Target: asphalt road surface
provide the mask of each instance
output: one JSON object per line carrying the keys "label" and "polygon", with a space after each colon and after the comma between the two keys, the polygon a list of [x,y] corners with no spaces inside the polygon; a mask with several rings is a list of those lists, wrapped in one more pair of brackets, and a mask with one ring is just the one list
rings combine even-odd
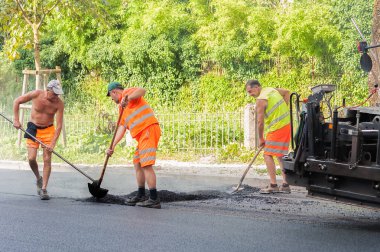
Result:
{"label": "asphalt road surface", "polygon": [[[90,197],[87,188],[87,179],[76,172],[67,170],[56,171],[52,174],[49,189],[52,199],[48,201],[40,201],[37,195],[31,171],[8,169],[0,168],[0,251],[293,251],[379,251],[380,241],[380,212],[374,209],[342,204],[308,197],[302,188],[293,188],[292,195],[279,194],[267,196],[257,194],[258,186],[265,184],[264,180],[247,179],[245,189],[238,194],[230,195],[225,191],[237,182],[238,178],[196,176],[162,173],[158,173],[159,190],[163,202],[160,210],[126,206],[122,203],[136,188],[132,169],[111,169],[107,171],[103,186],[110,190],[110,194],[100,202]],[[99,174],[98,170],[86,169],[88,173],[96,178]]]}

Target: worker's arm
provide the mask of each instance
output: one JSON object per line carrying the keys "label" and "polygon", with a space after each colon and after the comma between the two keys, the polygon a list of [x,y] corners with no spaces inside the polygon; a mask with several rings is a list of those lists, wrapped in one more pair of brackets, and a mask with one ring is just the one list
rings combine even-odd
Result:
{"label": "worker's arm", "polygon": [[276,88],[277,91],[281,94],[287,105],[289,104],[290,98],[290,91],[286,89]]}
{"label": "worker's arm", "polygon": [[19,120],[19,112],[20,104],[22,104],[30,101],[35,98],[37,98],[41,91],[40,90],[36,90],[27,93],[15,99],[13,105],[14,118],[14,122],[13,124],[15,128],[19,129],[21,126],[21,124]]}
{"label": "worker's arm", "polygon": [[106,152],[108,156],[112,156],[113,153],[116,146],[120,141],[123,137],[126,131],[126,128],[124,126],[120,125],[119,125],[117,129],[116,135],[112,145],[111,148],[106,151]]}
{"label": "worker's arm", "polygon": [[124,97],[121,104],[122,107],[126,107],[130,101],[137,99],[145,95],[146,91],[144,88],[137,87],[132,93]]}
{"label": "worker's arm", "polygon": [[128,96],[128,101],[129,101],[140,98],[141,97],[145,95],[146,91],[144,88],[143,88],[137,87],[139,88],[135,88],[137,89],[135,90],[129,95]]}
{"label": "worker's arm", "polygon": [[56,113],[56,123],[55,132],[52,140],[50,145],[48,146],[47,150],[52,151],[56,145],[56,143],[60,135],[62,129],[63,123],[64,104],[63,103],[61,100],[59,103],[58,109]]}
{"label": "worker's arm", "polygon": [[265,142],[264,135],[264,120],[265,110],[267,106],[267,100],[261,99],[257,99],[256,104],[257,121],[258,127],[259,145],[260,147],[264,146]]}

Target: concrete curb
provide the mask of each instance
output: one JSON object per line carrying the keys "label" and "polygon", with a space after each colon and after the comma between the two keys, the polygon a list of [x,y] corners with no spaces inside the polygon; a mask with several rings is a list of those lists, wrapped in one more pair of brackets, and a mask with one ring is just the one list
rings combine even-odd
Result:
{"label": "concrete curb", "polygon": [[[193,175],[210,176],[233,177],[241,177],[247,166],[247,164],[219,164],[201,163],[181,162],[169,160],[157,160],[156,164],[154,167],[157,174],[172,174]],[[22,161],[0,160],[0,169],[15,170],[30,170],[28,162]],[[257,166],[252,166],[246,178],[267,178],[266,169],[265,165],[259,165]],[[53,172],[76,172],[70,165],[63,163],[53,163]],[[86,172],[91,171],[100,171],[103,165],[74,164],[80,169]],[[127,165],[107,165],[107,171],[115,171],[132,170],[134,169],[132,164]],[[256,169],[259,169],[264,172],[257,173]],[[39,162],[39,167],[43,167],[43,164]]]}

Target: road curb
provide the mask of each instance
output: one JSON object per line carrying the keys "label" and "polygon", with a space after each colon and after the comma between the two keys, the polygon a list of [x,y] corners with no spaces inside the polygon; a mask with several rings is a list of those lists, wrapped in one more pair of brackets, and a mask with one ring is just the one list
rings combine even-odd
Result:
{"label": "road curb", "polygon": [[[181,162],[169,160],[157,160],[156,164],[154,168],[157,174],[176,174],[191,175],[210,176],[233,177],[240,177],[243,173],[247,166],[246,164],[220,164]],[[0,160],[0,169],[13,170],[30,170],[28,162],[22,161],[4,160]],[[250,178],[267,178],[267,174],[265,172],[265,165],[260,165],[256,166],[253,166],[247,176]],[[76,172],[73,168],[67,164],[61,163],[52,163],[53,172]],[[108,165],[107,170],[111,171],[133,170],[134,168],[132,164],[127,164],[125,165]],[[93,171],[102,169],[102,165],[75,164],[79,169],[83,169],[85,171]],[[42,169],[43,163],[39,163],[40,170]],[[259,168],[260,173],[255,172]]]}

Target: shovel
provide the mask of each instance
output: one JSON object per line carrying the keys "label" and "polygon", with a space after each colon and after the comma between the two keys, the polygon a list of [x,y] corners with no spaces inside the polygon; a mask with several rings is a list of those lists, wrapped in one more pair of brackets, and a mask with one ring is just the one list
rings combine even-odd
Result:
{"label": "shovel", "polygon": [[[59,154],[53,150],[52,149],[52,153],[59,157],[62,160],[68,164],[79,172],[94,183],[96,182],[96,181],[77,167],[63,157]],[[90,190],[90,193],[95,197],[99,198],[103,198],[108,192],[108,190],[106,189],[100,188],[100,186],[98,187],[93,189],[93,191]],[[26,134],[43,146],[43,147],[48,148],[48,146],[32,135],[21,127],[19,129]],[[12,124],[13,124],[13,122],[1,113],[0,114],[4,119],[5,119]]]}
{"label": "shovel", "polygon": [[[93,183],[92,184],[88,183],[88,188],[90,192],[93,196],[98,198],[102,198],[102,197],[96,196],[96,192],[99,191],[100,187],[101,184],[104,176],[108,161],[110,156],[107,154],[99,180],[93,181]],[[110,145],[110,149],[111,149],[118,130],[118,128],[124,109],[124,107],[122,107],[117,123],[115,131]],[[105,193],[103,197],[104,197],[106,195]]]}
{"label": "shovel", "polygon": [[252,165],[255,161],[257,157],[264,147],[265,146],[261,146],[256,153],[246,169],[243,174],[237,186],[236,187],[232,187],[232,191],[230,191],[227,193],[233,194],[244,189],[244,187],[241,187],[242,184],[245,177]]}

